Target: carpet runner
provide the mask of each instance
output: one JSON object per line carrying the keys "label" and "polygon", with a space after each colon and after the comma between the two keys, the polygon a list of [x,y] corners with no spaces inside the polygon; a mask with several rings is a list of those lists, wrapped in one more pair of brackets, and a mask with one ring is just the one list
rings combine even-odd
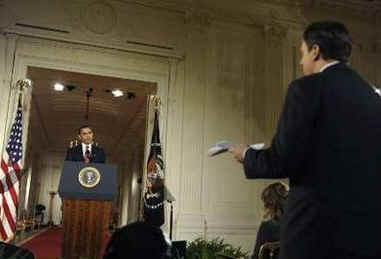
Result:
{"label": "carpet runner", "polygon": [[[61,259],[61,248],[62,236],[63,232],[62,228],[54,227],[34,237],[20,246],[27,249],[33,253],[36,259]],[[102,246],[104,250],[107,244],[107,243]]]}
{"label": "carpet runner", "polygon": [[62,228],[52,228],[36,236],[21,246],[27,249],[33,253],[36,259],[55,259],[60,258],[61,250]]}

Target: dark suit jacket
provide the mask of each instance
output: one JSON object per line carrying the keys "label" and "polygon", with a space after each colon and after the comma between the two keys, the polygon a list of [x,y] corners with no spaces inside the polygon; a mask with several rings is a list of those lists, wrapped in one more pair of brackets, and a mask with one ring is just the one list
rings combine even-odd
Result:
{"label": "dark suit jacket", "polygon": [[18,247],[14,245],[5,243],[0,241],[0,258],[17,259],[33,259],[35,258],[33,254],[33,253],[24,248]]}
{"label": "dark suit jacket", "polygon": [[263,150],[248,149],[244,161],[244,168],[247,178],[290,178],[290,190],[286,212],[282,219],[281,236],[281,259],[326,258],[327,254],[338,250],[367,255],[381,254],[381,246],[378,242],[381,230],[381,157],[381,99],[361,76],[343,63],[329,67],[321,73],[304,77],[291,83],[288,90],[283,110],[270,148]]}
{"label": "dark suit jacket", "polygon": [[[263,221],[261,224],[257,233],[257,236],[253,254],[251,259],[258,259],[259,251],[261,246],[266,243],[271,242],[279,241],[280,239],[280,222],[278,221],[273,220],[269,220],[267,221]],[[278,254],[276,254],[275,257],[276,259],[278,258]]]}
{"label": "dark suit jacket", "polygon": [[[83,152],[81,143],[72,148],[68,148],[65,160],[68,161],[73,161],[84,162]],[[90,159],[90,163],[105,163],[106,157],[104,152],[103,149],[95,145],[92,145],[91,155]]]}

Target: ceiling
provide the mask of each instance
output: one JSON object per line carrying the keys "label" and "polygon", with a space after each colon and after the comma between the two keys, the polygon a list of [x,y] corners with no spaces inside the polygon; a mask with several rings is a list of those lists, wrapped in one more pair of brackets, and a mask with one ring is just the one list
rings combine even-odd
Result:
{"label": "ceiling", "polygon": [[[381,11],[381,0],[240,0],[238,6],[235,1],[227,0],[163,0],[159,1],[143,0],[133,2],[151,6],[162,6],[180,11],[192,10],[197,7],[202,8],[215,8],[224,9],[228,8],[231,10],[246,10],[249,12],[252,7],[259,4],[276,5],[290,6],[294,8],[297,5],[327,5],[332,8],[345,7],[353,10],[354,11],[358,11],[358,9],[364,10],[368,9],[369,11],[376,12]],[[123,1],[131,4],[131,1],[125,0]]]}
{"label": "ceiling", "polygon": [[369,9],[367,10],[376,12],[381,10],[381,1],[379,0],[334,0],[336,1],[328,0],[304,0],[300,2],[312,2],[317,4],[322,3],[330,4],[333,7],[346,6],[346,7],[354,9],[359,8],[362,10]]}
{"label": "ceiling", "polygon": [[[32,140],[38,140],[41,147],[49,151],[60,152],[66,150],[70,141],[76,138],[78,128],[82,125],[89,124],[94,128],[96,142],[105,149],[106,155],[115,159],[121,154],[125,157],[134,150],[144,150],[146,119],[147,96],[156,93],[156,83],[117,78],[57,70],[33,67],[28,67],[28,76],[33,82],[31,121],[31,128]],[[114,89],[119,89],[123,91],[134,93],[136,97],[129,99],[126,95],[116,98],[108,91]],[[76,87],[71,91],[66,89],[60,92],[54,90],[53,86],[57,82]],[[87,91],[91,88],[93,89],[89,100],[89,119],[85,119],[87,99]]]}

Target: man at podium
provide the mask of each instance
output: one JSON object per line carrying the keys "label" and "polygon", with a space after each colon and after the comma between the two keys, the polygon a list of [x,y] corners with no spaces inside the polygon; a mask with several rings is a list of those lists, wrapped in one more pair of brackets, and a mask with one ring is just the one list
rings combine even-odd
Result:
{"label": "man at podium", "polygon": [[84,125],[78,129],[78,140],[70,143],[62,170],[58,191],[62,201],[62,221],[63,233],[61,250],[62,252],[62,258],[82,258],[101,259],[104,249],[102,245],[106,242],[112,214],[115,199],[117,194],[117,166],[112,164],[105,164],[106,157],[103,149],[96,145],[94,141],[94,133],[92,128],[88,125]]}
{"label": "man at podium", "polygon": [[65,161],[72,161],[90,163],[105,163],[106,157],[103,149],[93,142],[94,134],[92,128],[88,125],[83,125],[78,130],[78,138],[80,142],[76,141],[71,141],[66,156]]}

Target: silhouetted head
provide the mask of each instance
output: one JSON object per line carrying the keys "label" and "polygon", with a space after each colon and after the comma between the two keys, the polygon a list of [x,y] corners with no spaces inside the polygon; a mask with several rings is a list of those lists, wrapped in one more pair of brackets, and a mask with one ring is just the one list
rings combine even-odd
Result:
{"label": "silhouetted head", "polygon": [[123,227],[115,232],[112,236],[107,246],[103,259],[143,259],[147,258],[154,259],[160,259],[165,258],[169,247],[160,228],[151,225],[144,222],[135,222]]}

